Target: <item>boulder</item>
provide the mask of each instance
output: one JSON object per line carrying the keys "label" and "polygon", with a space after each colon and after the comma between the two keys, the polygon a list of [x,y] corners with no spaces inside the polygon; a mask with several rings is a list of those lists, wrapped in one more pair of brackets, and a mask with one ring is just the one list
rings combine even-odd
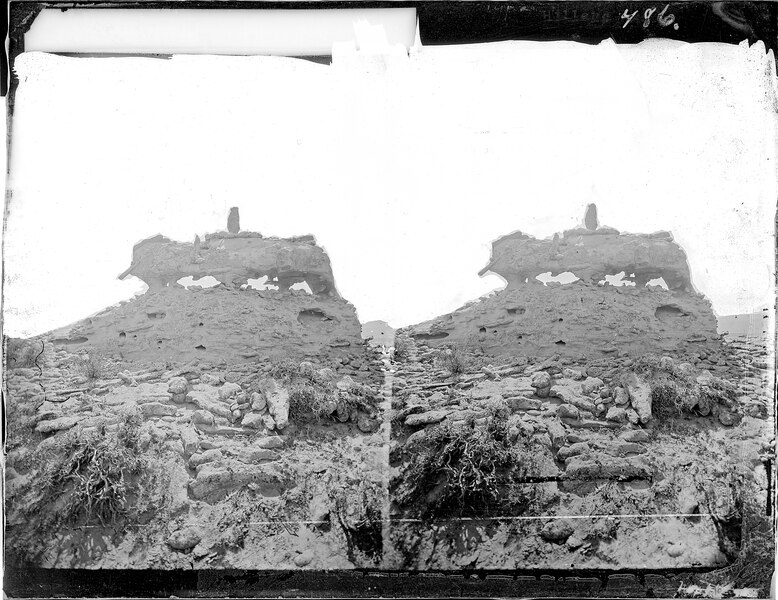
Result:
{"label": "boulder", "polygon": [[606,414],[606,419],[613,422],[622,423],[626,421],[627,417],[625,408],[616,406],[612,406],[614,407],[609,408]]}
{"label": "boulder", "polygon": [[515,443],[518,439],[520,435],[520,430],[517,426],[513,425],[509,427],[508,432],[507,438],[509,443]]}
{"label": "boulder", "polygon": [[200,378],[201,383],[212,386],[218,386],[221,384],[221,380],[218,376],[208,373],[203,373]]}
{"label": "boulder", "polygon": [[551,377],[547,372],[543,371],[537,371],[532,375],[531,382],[531,386],[534,388],[546,388],[550,387],[552,382]]}
{"label": "boulder", "polygon": [[312,550],[308,549],[297,555],[293,560],[295,565],[299,567],[304,567],[311,563],[314,558],[314,554]]}
{"label": "boulder", "polygon": [[554,448],[559,448],[565,444],[567,434],[565,428],[560,421],[554,420],[549,420],[547,424],[546,423],[547,432]]}
{"label": "boulder", "polygon": [[266,399],[262,394],[257,392],[253,392],[251,396],[251,409],[257,411],[261,411],[265,409],[267,405]]}
{"label": "boulder", "polygon": [[540,534],[543,539],[549,542],[556,543],[562,543],[573,534],[574,529],[570,521],[564,518],[560,518],[546,523],[541,530]]}
{"label": "boulder", "polygon": [[604,386],[604,382],[600,379],[596,377],[588,377],[582,384],[581,388],[584,394],[590,394],[600,389]]}
{"label": "boulder", "polygon": [[426,429],[421,429],[408,436],[405,442],[405,449],[410,452],[414,452],[417,451],[423,447],[428,437],[428,433]]}
{"label": "boulder", "polygon": [[219,388],[218,395],[221,400],[226,400],[237,394],[241,391],[241,386],[233,382],[226,382]]}
{"label": "boulder", "polygon": [[168,538],[168,545],[177,550],[188,550],[195,547],[202,540],[202,532],[199,528],[190,526],[175,532]]}
{"label": "boulder", "polygon": [[406,417],[405,424],[408,426],[413,426],[426,425],[441,422],[447,416],[449,411],[443,410],[436,410],[434,411],[428,411],[423,413],[410,415]]}
{"label": "boulder", "polygon": [[629,403],[629,395],[626,390],[622,387],[616,387],[613,392],[614,404],[621,406],[625,405]]}
{"label": "boulder", "polygon": [[638,430],[633,430],[622,433],[620,436],[624,441],[628,442],[641,443],[649,441],[649,435],[647,431],[640,429],[636,429]]}
{"label": "boulder", "polygon": [[641,423],[646,424],[651,420],[652,414],[651,386],[635,373],[630,373],[622,377],[622,383],[626,389],[632,406],[637,414]]}
{"label": "boulder", "polygon": [[183,377],[174,377],[169,380],[168,385],[168,392],[175,395],[180,394],[185,394],[188,390],[188,384],[187,380]]}
{"label": "boulder", "polygon": [[145,417],[156,416],[172,416],[176,414],[177,408],[173,406],[156,402],[150,402],[140,405],[141,411]]}
{"label": "boulder", "polygon": [[201,465],[204,464],[221,460],[223,455],[220,449],[210,449],[200,453],[194,453],[189,459],[189,468],[195,469]]}
{"label": "boulder", "polygon": [[574,406],[570,404],[563,404],[557,407],[557,415],[561,417],[579,420],[580,416],[579,409]]}
{"label": "boulder", "polygon": [[275,425],[280,431],[288,426],[289,398],[288,390],[284,389],[274,378],[264,379],[260,386],[266,399],[269,412],[275,421]]}
{"label": "boulder", "polygon": [[243,375],[237,371],[230,371],[225,374],[224,378],[226,382],[233,383],[238,383]]}
{"label": "boulder", "polygon": [[721,424],[725,426],[732,426],[739,422],[740,416],[737,414],[721,408],[718,414],[718,419]]}
{"label": "boulder", "polygon": [[568,446],[564,446],[557,451],[557,458],[564,461],[571,457],[588,453],[590,449],[588,442],[579,442]]}
{"label": "boulder", "polygon": [[215,422],[214,416],[211,412],[204,410],[197,410],[192,413],[191,419],[192,424],[200,424],[209,426],[213,426]]}
{"label": "boulder", "polygon": [[280,448],[284,446],[284,438],[279,436],[273,435],[272,436],[262,437],[257,439],[253,441],[252,445],[259,448],[270,449],[276,449]]}
{"label": "boulder", "polygon": [[617,443],[609,447],[609,453],[618,456],[624,456],[645,454],[648,451],[645,447],[637,443],[631,442],[623,442],[621,443]]}
{"label": "boulder", "polygon": [[246,414],[243,418],[241,424],[244,427],[255,429],[263,429],[264,427],[263,415],[255,412],[251,412]]}
{"label": "boulder", "polygon": [[576,407],[580,410],[586,411],[594,414],[596,411],[596,405],[592,402],[578,395],[573,388],[563,385],[556,385],[551,387],[550,391],[550,395]]}
{"label": "boulder", "polygon": [[582,371],[575,369],[567,368],[563,368],[562,373],[563,377],[570,379],[576,380],[580,380],[584,378],[584,375]]}
{"label": "boulder", "polygon": [[341,391],[345,392],[349,392],[355,384],[350,376],[347,375],[342,378],[336,383],[336,388]]}
{"label": "boulder", "polygon": [[64,416],[51,420],[43,420],[38,423],[35,428],[35,432],[46,434],[70,429],[83,419],[83,416]]}
{"label": "boulder", "polygon": [[185,427],[181,430],[180,437],[186,456],[190,456],[196,452],[199,445],[199,437],[196,431],[190,427]]}
{"label": "boulder", "polygon": [[523,410],[539,410],[543,403],[539,400],[534,398],[518,397],[513,397],[506,400],[508,406],[512,411]]}
{"label": "boulder", "polygon": [[232,415],[229,406],[215,399],[213,391],[207,392],[200,390],[195,390],[189,393],[190,400],[201,409],[209,412],[216,416],[222,417],[226,419],[230,419]]}
{"label": "boulder", "polygon": [[254,447],[249,447],[245,448],[242,448],[238,454],[238,458],[243,462],[249,464],[254,464],[277,460],[280,456],[279,454],[269,449]]}

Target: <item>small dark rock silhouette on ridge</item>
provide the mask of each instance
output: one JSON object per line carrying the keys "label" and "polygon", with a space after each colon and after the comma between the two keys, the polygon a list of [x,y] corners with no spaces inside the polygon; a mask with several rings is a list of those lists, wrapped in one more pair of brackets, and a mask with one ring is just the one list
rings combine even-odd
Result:
{"label": "small dark rock silhouette on ridge", "polygon": [[227,229],[229,233],[238,233],[240,230],[240,224],[239,209],[236,207],[232,207],[228,216]]}

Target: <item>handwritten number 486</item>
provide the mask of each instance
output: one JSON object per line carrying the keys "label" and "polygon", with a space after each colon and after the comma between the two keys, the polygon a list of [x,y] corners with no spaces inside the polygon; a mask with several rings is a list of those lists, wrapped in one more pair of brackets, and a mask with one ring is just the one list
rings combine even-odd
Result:
{"label": "handwritten number 486", "polygon": [[[660,26],[665,27],[672,25],[676,31],[679,27],[674,14],[668,14],[669,4],[668,4],[656,15],[656,19]],[[643,11],[643,27],[648,28],[653,17],[657,10],[654,6]],[[626,28],[639,12],[638,9],[631,13],[626,8],[621,16],[625,21],[622,28]]]}

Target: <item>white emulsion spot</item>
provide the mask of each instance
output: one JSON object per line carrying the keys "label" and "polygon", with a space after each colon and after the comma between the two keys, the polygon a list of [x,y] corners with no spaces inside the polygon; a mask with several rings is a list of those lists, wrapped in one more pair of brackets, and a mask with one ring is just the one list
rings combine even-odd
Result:
{"label": "white emulsion spot", "polygon": [[635,287],[636,283],[625,278],[625,272],[623,271],[614,275],[605,275],[604,279],[597,282],[601,285],[611,285],[617,287]]}
{"label": "white emulsion spot", "polygon": [[296,283],[290,286],[289,290],[303,290],[310,295],[314,295],[309,285],[306,281],[302,282]]}
{"label": "white emulsion spot", "polygon": [[[262,276],[264,277],[253,279],[247,279],[247,288],[258,290],[279,290],[278,286],[268,282],[268,276]],[[277,281],[277,278],[273,280]]]}
{"label": "white emulsion spot", "polygon": [[646,287],[651,286],[657,286],[662,288],[666,290],[669,290],[669,288],[665,281],[662,277],[660,277],[648,281],[646,284]]}
{"label": "white emulsion spot", "polygon": [[579,280],[579,279],[574,273],[567,271],[554,276],[550,271],[536,276],[536,279],[540,281],[545,285],[552,283],[569,284]]}
{"label": "white emulsion spot", "polygon": [[209,288],[217,286],[221,284],[221,282],[212,276],[208,275],[196,280],[192,276],[182,277],[176,282],[187,289],[192,286],[199,286],[203,288]]}

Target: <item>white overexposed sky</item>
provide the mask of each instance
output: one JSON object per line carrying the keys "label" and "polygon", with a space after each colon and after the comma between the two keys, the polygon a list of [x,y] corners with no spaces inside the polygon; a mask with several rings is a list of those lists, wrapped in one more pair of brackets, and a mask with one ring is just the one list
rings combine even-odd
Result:
{"label": "white overexposed sky", "polygon": [[184,241],[225,227],[229,207],[240,206],[241,228],[279,237],[313,233],[330,256],[339,292],[356,306],[361,321],[384,320],[396,327],[422,321],[452,310],[503,284],[497,276],[477,277],[488,261],[492,239],[518,229],[542,238],[580,223],[586,203],[597,202],[601,223],[629,232],[672,231],[689,256],[695,286],[710,298],[718,315],[747,312],[773,302],[776,129],[775,67],[761,45],[681,44],[663,40],[622,47],[608,41],[596,46],[565,42],[513,42],[445,47],[415,47],[409,54],[362,52],[347,44],[336,49],[332,66],[279,57],[179,56],[166,60],[147,58],[72,58],[36,52],[23,54],[15,61],[20,80],[13,119],[5,261],[5,333],[28,336],[70,323],[143,290],[138,279],[116,280],[130,264],[133,243],[157,233]]}

